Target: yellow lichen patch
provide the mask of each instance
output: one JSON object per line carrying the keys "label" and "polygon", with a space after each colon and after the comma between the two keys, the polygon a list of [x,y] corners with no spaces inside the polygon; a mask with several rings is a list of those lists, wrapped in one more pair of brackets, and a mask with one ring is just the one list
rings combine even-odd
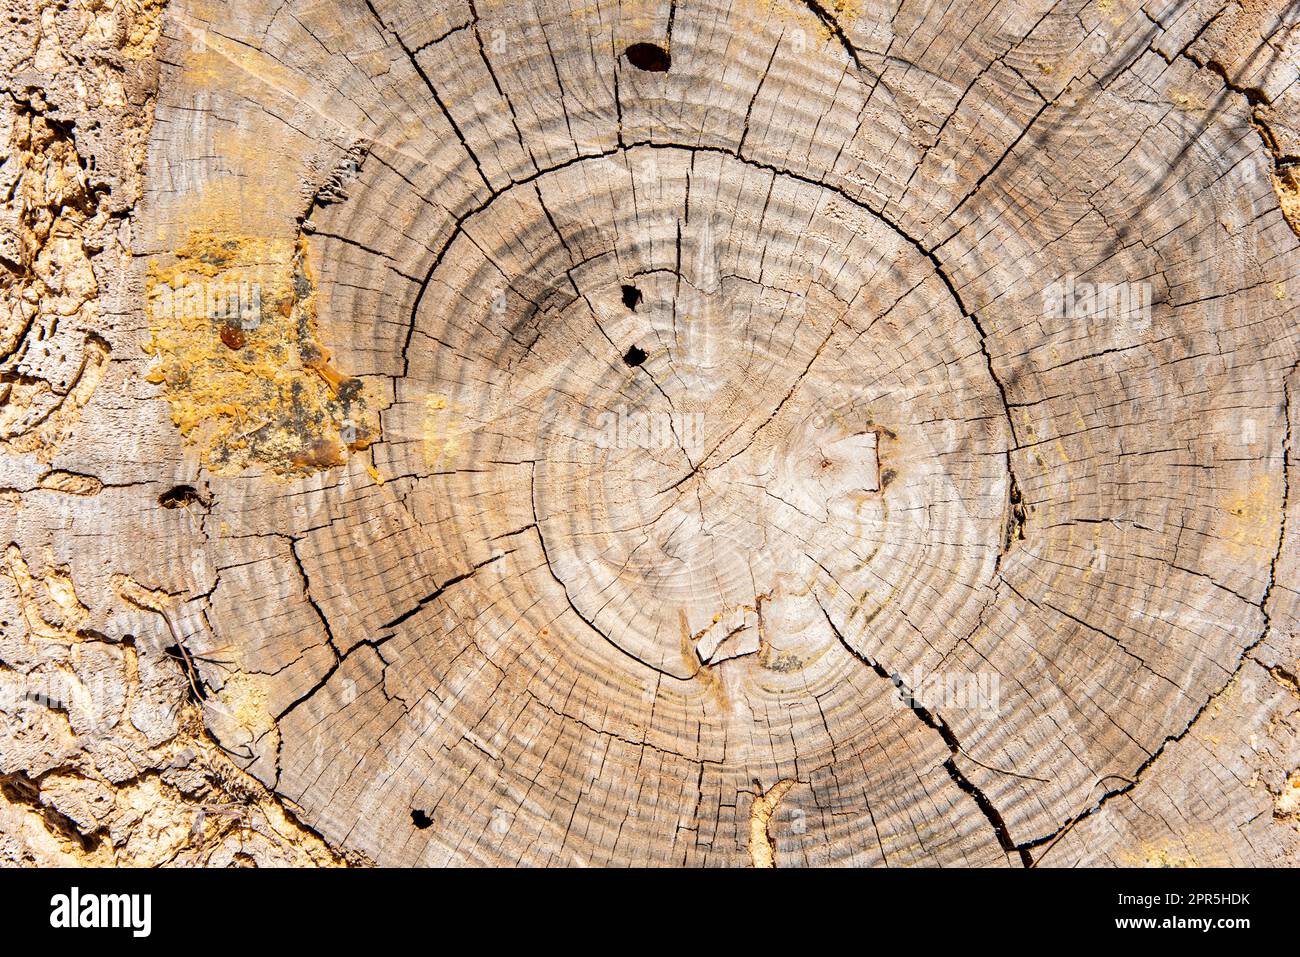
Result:
{"label": "yellow lichen patch", "polygon": [[1230,858],[1226,851],[1221,832],[1212,826],[1196,825],[1190,827],[1185,833],[1157,839],[1140,841],[1130,848],[1120,848],[1117,853],[1118,862],[1124,866],[1172,868],[1241,866]]}
{"label": "yellow lichen patch", "polygon": [[775,850],[773,840],[769,832],[769,824],[777,806],[796,782],[791,779],[782,779],[777,782],[766,792],[755,797],[750,809],[750,827],[749,850],[752,865],[757,868],[775,868]]}
{"label": "yellow lichen patch", "polygon": [[832,0],[827,6],[838,23],[843,27],[853,23],[860,17],[864,6],[863,0]]}
{"label": "yellow lichen patch", "polygon": [[1275,549],[1279,532],[1279,497],[1276,493],[1274,480],[1269,475],[1261,475],[1254,479],[1246,490],[1228,495],[1222,503],[1222,507],[1229,517],[1225,529],[1226,544],[1231,551],[1241,553]]}
{"label": "yellow lichen patch", "polygon": [[1120,859],[1125,866],[1138,867],[1183,868],[1199,866],[1197,860],[1180,847],[1175,847],[1167,843],[1161,844],[1145,843],[1132,850],[1120,850]]}
{"label": "yellow lichen patch", "polygon": [[455,459],[464,449],[463,437],[466,427],[464,420],[444,394],[429,394],[425,400],[425,411],[422,430],[425,460],[431,470],[451,467]]}
{"label": "yellow lichen patch", "polygon": [[271,730],[275,722],[268,709],[266,692],[255,675],[235,673],[226,680],[219,694],[217,704],[225,709],[232,722],[256,738]]}
{"label": "yellow lichen patch", "polygon": [[1279,665],[1273,665],[1268,670],[1269,675],[1276,683],[1290,693],[1293,697],[1300,698],[1300,684],[1295,675]]}
{"label": "yellow lichen patch", "polygon": [[378,436],[378,418],[364,382],[335,370],[317,335],[315,286],[308,268],[306,242],[197,232],[178,249],[174,264],[152,267],[147,280],[152,337],[144,350],[155,358],[147,379],[163,386],[174,423],[186,438],[200,446],[205,464],[215,472],[229,474],[258,464],[279,475],[308,473],[340,464],[349,452],[367,448]]}

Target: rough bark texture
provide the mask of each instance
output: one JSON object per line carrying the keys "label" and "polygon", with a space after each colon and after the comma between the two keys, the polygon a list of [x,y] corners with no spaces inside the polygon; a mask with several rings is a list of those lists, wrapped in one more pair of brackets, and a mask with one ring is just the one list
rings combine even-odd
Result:
{"label": "rough bark texture", "polygon": [[708,0],[577,4],[489,0],[100,0],[77,6],[4,0],[0,193],[0,484],[5,485],[0,593],[0,859],[10,861],[458,864],[889,865],[1274,864],[1300,854],[1299,582],[1292,422],[1299,409],[1300,13],[1275,0],[962,0]]}

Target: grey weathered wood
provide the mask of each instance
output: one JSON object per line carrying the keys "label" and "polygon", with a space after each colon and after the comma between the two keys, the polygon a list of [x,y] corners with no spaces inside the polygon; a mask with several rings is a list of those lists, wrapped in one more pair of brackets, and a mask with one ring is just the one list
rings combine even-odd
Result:
{"label": "grey weathered wood", "polygon": [[[559,3],[171,1],[159,46],[161,70],[140,201],[129,208],[134,266],[104,287],[94,323],[113,359],[65,438],[7,454],[8,536],[36,582],[71,580],[83,610],[55,628],[176,646],[185,667],[157,658],[182,692],[191,664],[207,734],[272,796],[337,849],[386,864],[891,864],[1260,863],[1295,860],[1295,564],[1289,540],[1297,247],[1290,99],[1297,81],[1292,12],[1279,3],[1134,2]],[[1150,313],[1052,316],[1045,291],[1062,282],[1118,284]],[[260,296],[240,312],[176,297],[244,288]],[[672,57],[666,72],[639,70],[624,51],[655,43]],[[22,574],[12,558],[5,601],[21,608]],[[158,497],[183,484],[182,508],[160,508]]]}

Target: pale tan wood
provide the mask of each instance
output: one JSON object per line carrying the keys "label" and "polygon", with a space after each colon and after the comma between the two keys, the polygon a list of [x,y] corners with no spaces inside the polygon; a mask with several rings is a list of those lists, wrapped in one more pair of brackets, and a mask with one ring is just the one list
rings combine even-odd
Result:
{"label": "pale tan wood", "polygon": [[[93,631],[115,648],[128,633],[200,703],[205,732],[282,807],[338,851],[384,864],[981,865],[1294,862],[1296,850],[1295,566],[1289,541],[1298,245],[1289,103],[1298,79],[1292,13],[1279,3],[992,2],[494,2],[171,0],[160,42],[157,97],[125,271],[95,325],[113,358],[65,437],[3,457],[13,501],[6,597],[33,643]],[[1137,308],[1100,317],[1052,314],[1048,287],[1063,281],[1121,285]]]}

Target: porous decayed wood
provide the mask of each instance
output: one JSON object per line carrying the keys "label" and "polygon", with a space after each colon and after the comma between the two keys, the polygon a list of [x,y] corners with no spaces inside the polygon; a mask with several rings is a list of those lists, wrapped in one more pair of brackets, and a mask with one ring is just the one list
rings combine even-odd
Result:
{"label": "porous decayed wood", "polygon": [[1295,15],[1279,2],[763,0],[602,3],[375,0],[170,0],[158,42],[159,73],[140,202],[128,209],[134,267],[88,320],[111,363],[55,428],[4,449],[7,639],[16,647],[122,644],[196,701],[210,738],[294,818],[343,853],[385,864],[1030,865],[1294,862],[1300,809],[1292,431],[1297,391],[1300,224],[1290,107],[1298,85]]}
{"label": "porous decayed wood", "polygon": [[263,786],[236,767],[205,731],[195,683],[185,676],[186,653],[163,622],[173,598],[134,579],[156,560],[166,562],[167,545],[147,537],[168,532],[147,514],[188,505],[149,465],[161,451],[157,417],[136,376],[144,302],[133,290],[132,229],[145,178],[145,157],[157,90],[163,0],[103,0],[94,4],[0,0],[0,343],[0,711],[0,865],[331,864],[343,861]]}

